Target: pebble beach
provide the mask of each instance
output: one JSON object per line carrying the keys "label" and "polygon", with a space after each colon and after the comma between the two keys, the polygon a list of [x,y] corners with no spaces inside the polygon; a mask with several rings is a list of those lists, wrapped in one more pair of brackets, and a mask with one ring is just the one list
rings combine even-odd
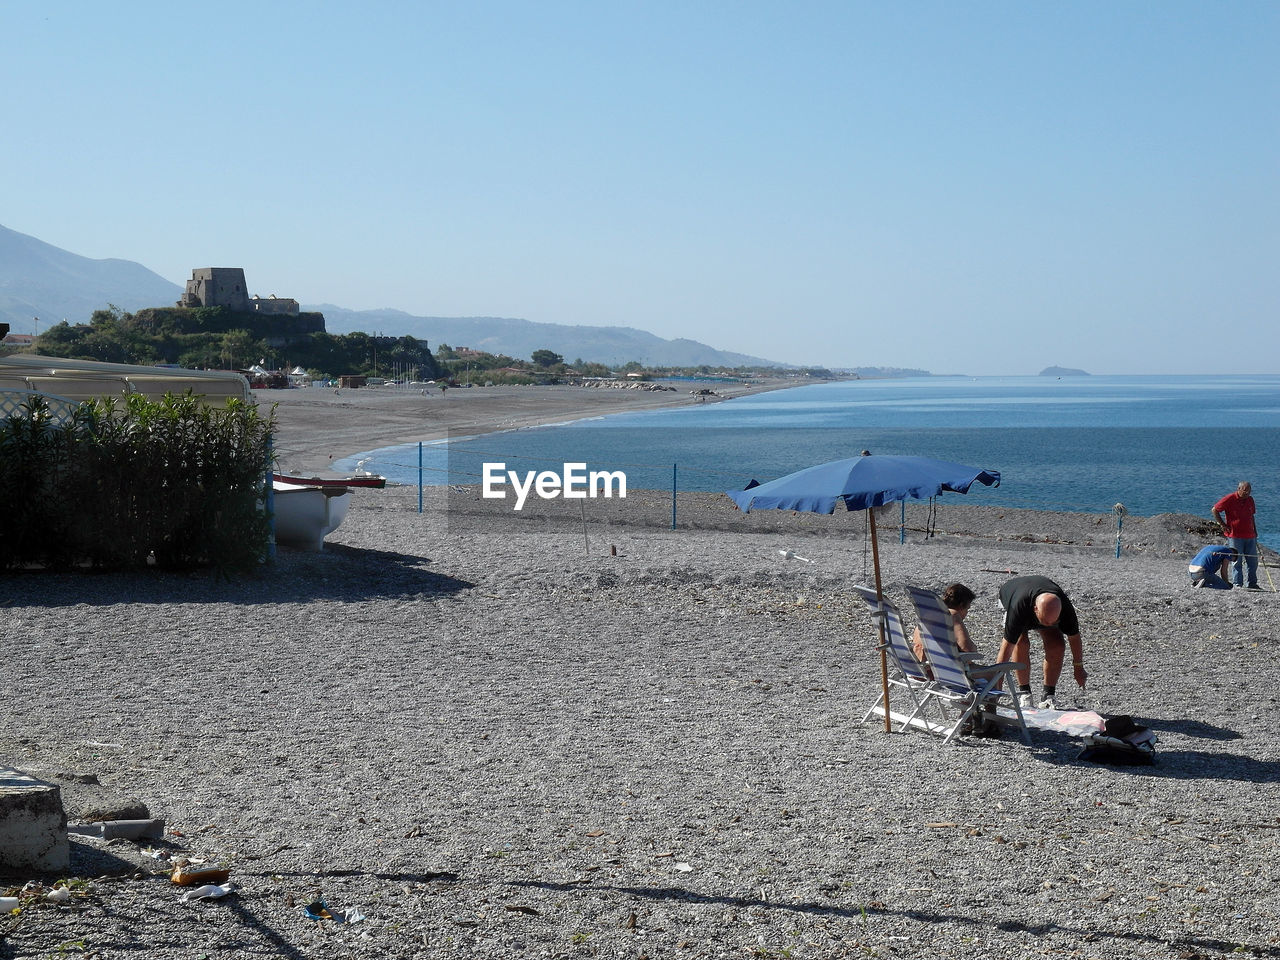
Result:
{"label": "pebble beach", "polygon": [[692,389],[714,389],[712,402],[794,386],[802,380],[766,379],[752,382],[684,382],[680,386],[622,382],[609,386],[600,381],[587,381],[588,385],[501,386],[442,389],[438,386],[349,389],[321,388],[253,391],[257,408],[276,417],[275,452],[280,467],[291,472],[323,471],[335,461],[381,447],[520,428],[577,419],[674,407],[699,402]]}
{"label": "pebble beach", "polygon": [[[59,784],[71,822],[144,813],[166,820],[164,841],[72,839],[73,897],[61,905],[30,898],[20,913],[0,917],[0,960],[70,955],[109,958],[661,957],[1112,958],[1280,957],[1280,750],[1276,739],[1280,600],[1265,567],[1262,592],[1191,590],[1185,565],[1211,534],[1202,517],[1126,517],[1118,558],[1114,517],[983,507],[980,493],[944,499],[932,530],[922,505],[909,505],[900,544],[897,507],[882,513],[874,552],[864,514],[739,513],[724,495],[682,494],[672,530],[670,494],[632,490],[626,500],[550,505],[518,514],[463,487],[425,493],[409,488],[355,491],[349,515],[319,554],[282,549],[257,576],[229,582],[204,573],[0,576],[7,685],[0,706],[0,762]],[[1081,709],[1132,717],[1158,734],[1156,765],[1118,768],[1079,760],[1080,741],[1057,733],[952,742],[860,721],[880,692],[874,625],[848,584],[871,582],[877,552],[885,592],[909,610],[900,586],[965,582],[979,595],[966,623],[982,650],[994,656],[1001,624],[995,591],[1011,574],[1047,574],[1067,589],[1079,611],[1090,685],[1058,688]],[[306,470],[374,446],[422,438],[423,407],[481,402],[482,389],[414,399],[414,411],[377,399],[278,397],[279,450]],[[597,412],[566,386],[564,399],[499,400],[433,429],[464,429]],[[235,890],[221,899],[187,901],[167,877],[178,857],[227,866]],[[617,405],[691,401],[687,396],[618,392]],[[58,878],[3,875],[0,895]],[[303,908],[321,902],[339,919],[308,919]]]}

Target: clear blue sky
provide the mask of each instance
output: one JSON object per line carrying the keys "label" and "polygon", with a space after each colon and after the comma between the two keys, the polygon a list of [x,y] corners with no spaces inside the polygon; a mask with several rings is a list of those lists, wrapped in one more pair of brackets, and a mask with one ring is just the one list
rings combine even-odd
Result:
{"label": "clear blue sky", "polygon": [[0,223],[83,256],[134,259],[178,284],[197,266],[244,266],[253,292],[359,309],[394,307],[419,316],[509,316],[556,323],[631,326],[787,362],[921,367],[937,373],[1034,373],[1052,363],[1102,373],[1280,372],[1280,2],[1099,2],[491,2],[17,3],[0,1],[0,75],[6,91]]}

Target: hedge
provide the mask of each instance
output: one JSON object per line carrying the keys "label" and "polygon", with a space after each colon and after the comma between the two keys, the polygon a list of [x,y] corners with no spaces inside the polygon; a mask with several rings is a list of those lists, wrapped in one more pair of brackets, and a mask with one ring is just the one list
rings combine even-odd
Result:
{"label": "hedge", "polygon": [[274,420],[241,399],[229,399],[224,407],[210,407],[189,393],[155,400],[140,396],[85,402],[68,415],[56,415],[38,395],[22,405],[21,412],[0,420],[0,487],[7,504],[0,512],[0,570],[31,568],[114,570],[154,566],[165,570],[184,570],[207,565],[226,575],[254,570],[267,556],[270,528],[263,501]]}

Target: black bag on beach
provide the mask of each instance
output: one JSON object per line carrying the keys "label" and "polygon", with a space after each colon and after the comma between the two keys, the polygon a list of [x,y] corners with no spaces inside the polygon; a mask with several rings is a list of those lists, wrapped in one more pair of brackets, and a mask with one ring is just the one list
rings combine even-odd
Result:
{"label": "black bag on beach", "polygon": [[1085,744],[1077,758],[1090,762],[1120,765],[1153,765],[1155,761],[1155,748],[1156,736],[1149,728],[1138,725],[1130,715],[1121,715],[1104,720],[1104,732],[1087,736]]}

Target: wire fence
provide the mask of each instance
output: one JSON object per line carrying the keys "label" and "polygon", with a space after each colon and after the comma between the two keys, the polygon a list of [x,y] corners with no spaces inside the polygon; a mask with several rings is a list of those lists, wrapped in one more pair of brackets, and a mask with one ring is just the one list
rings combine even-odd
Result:
{"label": "wire fence", "polygon": [[[750,477],[748,471],[722,471],[670,461],[611,461],[595,468],[602,471],[641,470],[651,474],[665,471],[674,479],[671,488],[691,492],[722,492],[729,489],[740,489]],[[376,463],[378,470],[385,473],[392,467],[398,476],[415,473],[418,486],[442,486],[450,484],[483,481],[485,475],[482,469],[470,469],[455,462],[451,452],[444,463],[429,463],[422,454],[428,447],[442,447],[442,444],[418,443],[419,457],[415,462],[380,457]],[[995,488],[981,493],[984,504],[1026,510],[1113,514],[1117,503],[1108,499],[1085,501],[1011,495]],[[493,463],[517,461],[526,465],[562,468],[565,462],[559,458],[477,448],[468,444],[465,451],[467,460],[493,459]]]}
{"label": "wire fence", "polygon": [[[543,470],[555,473],[566,466],[562,458],[500,450],[469,442],[465,444],[417,443],[415,460],[381,456],[374,465],[381,472],[400,478],[413,477],[418,491],[418,512],[424,511],[424,490],[433,487],[483,485],[487,477],[483,464],[499,464],[523,476]],[[663,484],[649,482],[632,490],[664,491],[669,499],[672,530],[679,529],[682,496],[715,493],[744,488],[749,478],[748,472],[709,469],[703,466],[635,460],[615,460],[605,464],[593,463],[593,473],[621,472],[663,477]],[[1128,512],[1122,504],[1102,499],[1090,502],[1011,495],[995,489],[979,491],[967,505],[1039,512],[1057,512],[1101,515],[1114,520],[1114,547],[1117,558],[1121,553],[1123,527]],[[908,534],[918,533],[930,538],[938,532],[939,501],[932,499],[912,508],[910,518],[906,502],[897,505],[897,523],[886,524],[896,529],[901,543]],[[974,532],[964,534],[972,539],[997,541],[1005,537]],[[958,502],[950,498],[942,498],[947,503]]]}

